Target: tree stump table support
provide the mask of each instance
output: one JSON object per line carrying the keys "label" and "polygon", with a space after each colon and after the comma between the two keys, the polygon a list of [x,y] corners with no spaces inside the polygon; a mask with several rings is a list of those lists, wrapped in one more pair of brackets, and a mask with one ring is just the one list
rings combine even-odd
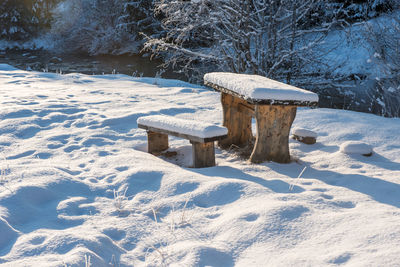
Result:
{"label": "tree stump table support", "polygon": [[265,161],[272,161],[280,163],[290,163],[289,142],[289,134],[291,126],[295,118],[297,109],[296,106],[270,105],[256,105],[255,112],[257,132],[255,146],[249,160],[253,163],[259,163]]}
{"label": "tree stump table support", "polygon": [[229,148],[232,144],[239,147],[243,147],[251,143],[252,135],[251,123],[253,115],[256,119],[256,123],[257,131],[255,145],[250,158],[251,163],[260,163],[266,161],[274,161],[280,163],[286,163],[290,162],[289,144],[289,132],[296,115],[297,106],[283,105],[253,105],[242,99],[233,95],[221,92],[221,101],[223,109],[223,124],[228,130],[228,138],[219,141],[218,145],[223,148]]}
{"label": "tree stump table support", "polygon": [[223,111],[223,124],[228,130],[228,137],[218,142],[218,145],[223,148],[229,148],[233,144],[239,147],[243,147],[247,145],[251,142],[252,138],[252,132],[251,128],[252,118],[251,108],[248,103],[244,100],[229,94],[222,92],[221,95],[221,100]]}

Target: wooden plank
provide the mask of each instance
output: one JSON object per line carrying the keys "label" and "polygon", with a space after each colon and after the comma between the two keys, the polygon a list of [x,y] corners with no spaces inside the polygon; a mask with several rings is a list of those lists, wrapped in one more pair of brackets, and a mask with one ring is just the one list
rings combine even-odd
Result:
{"label": "wooden plank", "polygon": [[153,154],[154,153],[158,153],[168,149],[168,135],[151,131],[147,131],[148,141],[148,152]]}
{"label": "wooden plank", "polygon": [[215,166],[215,151],[214,142],[200,143],[191,141],[192,145],[192,149],[193,167],[196,168],[210,167]]}
{"label": "wooden plank", "polygon": [[210,87],[217,91],[225,93],[231,95],[235,96],[244,100],[250,104],[257,105],[255,104],[262,105],[275,105],[294,106],[316,107],[317,107],[318,103],[319,102],[308,101],[286,100],[282,100],[260,99],[253,99],[237,93],[233,91],[217,85],[206,81],[204,83],[205,85]]}
{"label": "wooden plank", "polygon": [[140,124],[138,124],[138,127],[152,132],[162,133],[168,135],[170,135],[182,138],[187,139],[191,141],[202,143],[204,143],[221,140],[227,137],[227,135],[215,136],[216,137],[203,138],[186,134],[184,134],[168,130],[152,127],[146,125]]}
{"label": "wooden plank", "polygon": [[256,112],[257,130],[256,143],[250,158],[251,163],[258,163],[269,160],[280,163],[290,163],[289,142],[289,132],[296,115],[296,107],[280,106],[256,105],[255,114]]}
{"label": "wooden plank", "polygon": [[218,145],[224,148],[229,148],[233,144],[240,147],[244,147],[250,143],[252,139],[252,132],[251,128],[252,118],[252,114],[249,108],[244,108],[248,105],[245,100],[239,98],[229,94],[222,92],[221,95],[221,101],[223,109],[223,124],[228,130],[228,137],[218,142]]}

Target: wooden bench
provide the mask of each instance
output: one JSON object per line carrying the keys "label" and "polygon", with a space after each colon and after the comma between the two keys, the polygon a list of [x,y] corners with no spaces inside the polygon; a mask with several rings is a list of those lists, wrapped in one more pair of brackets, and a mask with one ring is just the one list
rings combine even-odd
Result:
{"label": "wooden bench", "polygon": [[138,127],[147,130],[148,142],[148,152],[154,154],[168,149],[168,135],[174,136],[190,140],[192,145],[193,165],[194,168],[210,167],[215,166],[215,152],[214,141],[218,141],[227,137],[227,128],[207,123],[192,120],[188,120],[162,115],[155,115],[153,116],[140,117],[137,121]]}
{"label": "wooden bench", "polygon": [[204,84],[221,93],[221,101],[223,109],[223,126],[228,127],[228,137],[218,143],[223,148],[229,148],[233,144],[237,146],[242,147],[249,145],[253,138],[251,126],[252,122],[252,117],[256,117],[256,127],[257,131],[256,140],[253,150],[250,157],[250,161],[254,163],[258,163],[269,160],[281,163],[286,163],[290,162],[289,144],[289,132],[296,115],[296,111],[298,106],[315,107],[318,103],[318,95],[309,91],[256,75],[239,74],[219,72],[207,73],[204,77]]}

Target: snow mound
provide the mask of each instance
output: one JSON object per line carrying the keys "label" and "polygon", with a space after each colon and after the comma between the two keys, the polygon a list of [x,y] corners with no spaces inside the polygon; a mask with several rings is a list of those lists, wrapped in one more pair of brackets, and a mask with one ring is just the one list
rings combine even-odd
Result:
{"label": "snow mound", "polygon": [[318,134],[316,132],[302,128],[295,128],[292,130],[292,134],[296,135],[300,137],[308,137],[317,138]]}
{"label": "snow mound", "polygon": [[154,115],[152,116],[140,117],[137,121],[138,124],[146,125],[146,126],[158,128],[180,133],[203,138],[209,138],[217,136],[226,135],[228,132],[227,128],[204,122],[191,120],[183,119],[162,115]]}
{"label": "snow mound", "polygon": [[347,154],[352,154],[371,155],[373,152],[373,150],[371,146],[365,143],[358,141],[346,141],[348,142],[344,142],[340,147],[340,152]]}
{"label": "snow mound", "polygon": [[250,99],[274,100],[287,101],[301,101],[318,102],[318,95],[312,92],[302,89],[257,75],[240,74],[221,72],[215,72],[211,73],[204,74],[204,81],[230,90]]}

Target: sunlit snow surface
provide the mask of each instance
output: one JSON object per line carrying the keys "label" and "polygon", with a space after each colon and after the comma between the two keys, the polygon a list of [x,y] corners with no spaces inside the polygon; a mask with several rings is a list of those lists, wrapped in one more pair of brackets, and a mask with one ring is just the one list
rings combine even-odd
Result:
{"label": "sunlit snow surface", "polygon": [[[170,138],[170,146],[179,154],[170,158],[159,158],[146,153],[146,131],[137,128],[137,117],[161,114],[219,124],[223,120],[219,94],[204,88],[173,80],[128,77],[123,75],[89,76],[78,74],[63,75],[22,71],[0,64],[0,266],[85,266],[85,257],[94,266],[331,266],[342,264],[349,266],[395,266],[399,264],[400,246],[400,120],[340,110],[320,109],[299,109],[293,126],[318,132],[317,143],[309,146],[290,139],[290,150],[294,161],[289,164],[266,163],[254,165],[227,151],[216,150],[217,167],[198,169],[188,168],[191,164],[191,145],[186,139]],[[370,157],[339,153],[340,144],[350,140],[363,142],[373,146],[374,154]],[[307,167],[301,177],[295,178]]]}

